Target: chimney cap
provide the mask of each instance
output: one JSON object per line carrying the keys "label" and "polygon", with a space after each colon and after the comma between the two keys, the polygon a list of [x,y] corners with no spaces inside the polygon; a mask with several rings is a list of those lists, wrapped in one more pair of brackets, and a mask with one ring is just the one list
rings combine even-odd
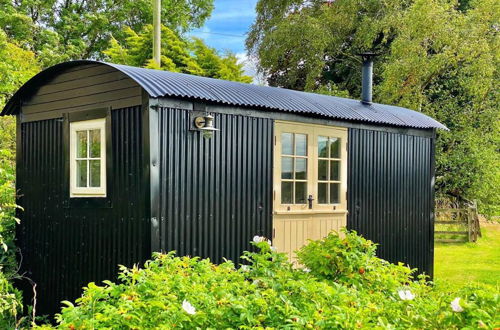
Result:
{"label": "chimney cap", "polygon": [[365,61],[373,59],[373,58],[381,55],[381,53],[370,52],[368,51],[366,52],[357,53],[356,55],[361,56],[363,59]]}

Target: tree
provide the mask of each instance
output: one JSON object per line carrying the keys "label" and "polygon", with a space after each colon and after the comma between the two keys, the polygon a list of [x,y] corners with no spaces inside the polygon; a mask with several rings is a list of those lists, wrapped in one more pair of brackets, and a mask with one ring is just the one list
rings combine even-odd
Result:
{"label": "tree", "polygon": [[[64,60],[73,59],[89,58],[102,59],[102,51],[109,48],[112,37],[120,41],[128,36],[124,33],[124,27],[129,26],[135,31],[140,31],[152,21],[152,6],[150,0],[91,0],[87,1],[73,0],[48,0],[44,1],[34,0],[18,1],[0,0],[0,25],[11,39],[24,43],[40,57],[43,58],[42,63],[45,67]],[[179,33],[185,32],[193,28],[202,26],[213,10],[213,0],[163,0],[162,5],[161,21],[171,29]]]}
{"label": "tree", "polygon": [[[215,49],[209,47],[200,39],[185,40],[166,26],[162,26],[161,53],[161,69],[170,71],[243,82],[251,82],[252,78],[243,74],[243,65],[238,62],[236,57],[230,53],[220,56]],[[158,68],[156,64],[152,59],[152,25],[146,25],[141,33],[134,32],[131,28],[126,27],[124,31],[126,37],[122,43],[118,42],[115,38],[111,42],[111,47],[103,52],[108,57],[111,62],[141,67]]]}
{"label": "tree", "polygon": [[412,0],[362,1],[284,0],[268,1],[260,0],[257,5],[257,16],[247,40],[249,53],[259,58],[260,70],[267,77],[270,85],[327,93],[343,96],[359,97],[361,82],[360,58],[355,54],[367,50],[379,53],[375,67],[375,101],[403,106],[423,112],[434,117],[449,127],[451,132],[439,132],[436,146],[437,182],[438,194],[458,196],[478,200],[481,211],[489,215],[500,214],[500,144],[499,52],[500,2],[492,0],[470,0],[466,1],[446,0]]}

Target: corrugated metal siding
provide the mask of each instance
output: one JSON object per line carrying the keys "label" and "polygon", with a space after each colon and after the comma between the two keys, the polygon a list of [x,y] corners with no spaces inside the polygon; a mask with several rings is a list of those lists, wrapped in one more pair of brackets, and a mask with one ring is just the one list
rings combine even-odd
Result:
{"label": "corrugated metal siding", "polygon": [[223,257],[239,263],[239,257],[244,250],[250,249],[249,241],[256,235],[271,237],[272,225],[272,154],[273,120],[221,114],[215,114],[215,126],[220,129],[211,139],[204,139],[199,132],[189,130],[189,111],[167,108],[159,108],[160,142],[160,203],[160,231],[161,249],[168,251],[175,250],[181,255],[208,257],[215,262],[221,262]]}
{"label": "corrugated metal siding", "polygon": [[348,189],[348,227],[379,244],[378,251],[379,256],[392,262],[403,262],[433,276],[433,252],[432,193],[432,183],[433,177],[431,151],[433,140],[429,138],[359,129],[349,129]]}
{"label": "corrugated metal siding", "polygon": [[51,120],[23,123],[21,128],[22,140],[21,150],[22,154],[22,162],[18,185],[21,196],[18,202],[25,210],[20,213],[21,223],[18,229],[18,240],[22,255],[22,269],[37,285],[37,314],[58,312],[61,299],[73,300],[81,294],[81,288],[89,282],[116,278],[119,263],[130,266],[150,258],[149,221],[146,217],[144,198],[141,139],[142,135],[140,107],[112,111],[112,144],[114,171],[108,174],[113,176],[112,197],[112,208],[68,208],[65,184],[63,138],[63,120]]}
{"label": "corrugated metal siding", "polygon": [[13,114],[18,99],[38,84],[43,83],[45,77],[59,71],[63,68],[81,65],[99,64],[113,67],[122,72],[135,81],[152,97],[176,97],[215,102],[220,104],[307,114],[323,117],[406,127],[421,128],[439,128],[446,129],[446,127],[432,118],[421,113],[404,108],[374,103],[370,105],[366,105],[356,100],[265,86],[260,86],[166,71],[141,68],[115,64],[92,61],[74,61],[59,64],[44,71],[25,84],[13,97],[2,111],[0,115]]}

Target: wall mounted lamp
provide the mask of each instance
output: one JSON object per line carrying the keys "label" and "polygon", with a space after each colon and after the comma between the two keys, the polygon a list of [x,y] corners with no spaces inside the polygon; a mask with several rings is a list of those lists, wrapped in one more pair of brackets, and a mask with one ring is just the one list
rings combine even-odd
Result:
{"label": "wall mounted lamp", "polygon": [[207,113],[202,116],[198,116],[194,118],[194,122],[193,123],[195,128],[198,130],[202,131],[204,137],[207,138],[211,138],[213,135],[214,131],[218,131],[218,129],[214,127],[214,118],[211,114]]}

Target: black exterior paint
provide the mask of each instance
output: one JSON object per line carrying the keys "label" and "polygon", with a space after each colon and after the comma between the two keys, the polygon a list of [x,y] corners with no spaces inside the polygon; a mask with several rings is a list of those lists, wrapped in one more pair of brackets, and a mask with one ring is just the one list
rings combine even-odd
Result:
{"label": "black exterior paint", "polygon": [[357,129],[349,129],[348,188],[348,227],[379,244],[378,256],[394,263],[402,262],[418,269],[428,275],[433,276],[433,212],[434,196],[433,192],[434,178],[433,138]]}
{"label": "black exterior paint", "polygon": [[[142,180],[143,174],[142,161],[143,153],[141,140],[142,134],[140,106],[111,111],[112,162],[115,166],[109,174],[112,183],[110,200],[112,204],[99,207],[88,207],[81,205],[67,204],[67,182],[68,170],[64,160],[65,156],[63,133],[66,122],[63,118],[24,123],[20,126],[21,136],[18,146],[18,179],[17,186],[20,196],[17,202],[26,210],[18,215],[22,218],[16,238],[22,254],[21,272],[37,283],[37,314],[58,312],[61,300],[73,300],[81,295],[81,288],[89,282],[116,278],[119,264],[131,266],[135,263],[140,263],[150,258],[150,225],[144,197],[146,188]],[[22,285],[28,303],[31,298],[31,287],[25,281]]]}
{"label": "black exterior paint", "polygon": [[190,255],[208,257],[215,262],[221,262],[224,258],[231,259],[237,264],[243,251],[251,249],[249,242],[256,235],[272,236],[272,181],[273,121],[269,119],[248,117],[237,115],[215,114],[215,126],[220,129],[211,139],[204,138],[199,131],[190,131],[190,111],[167,108],[158,108],[160,171],[160,246],[163,251],[176,250],[179,255]]}

